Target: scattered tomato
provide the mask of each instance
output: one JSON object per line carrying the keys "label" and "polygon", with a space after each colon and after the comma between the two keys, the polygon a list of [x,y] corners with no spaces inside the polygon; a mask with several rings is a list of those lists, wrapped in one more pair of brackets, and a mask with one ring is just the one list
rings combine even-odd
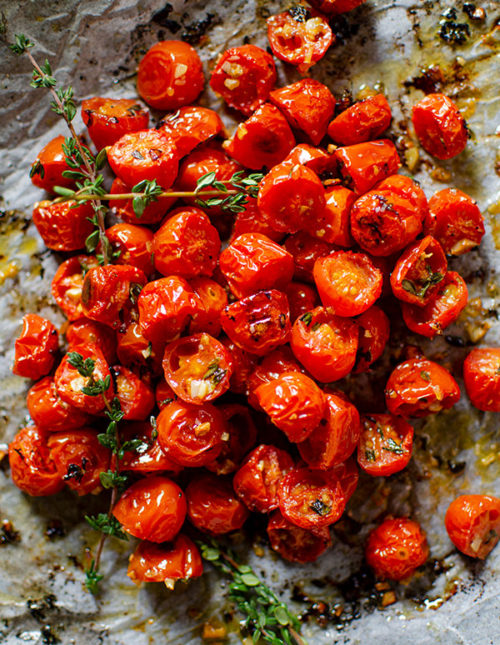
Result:
{"label": "scattered tomato", "polygon": [[114,144],[125,134],[147,129],[149,122],[149,112],[133,99],[117,99],[98,97],[93,98],[82,101],[81,112],[82,119],[88,131],[90,138],[98,150]]}
{"label": "scattered tomato", "polygon": [[363,470],[373,476],[389,476],[404,469],[408,464],[412,454],[413,434],[413,427],[402,418],[387,414],[372,414],[361,417],[362,427],[358,448],[358,463]]}
{"label": "scattered tomato", "polygon": [[58,334],[56,328],[49,320],[35,314],[26,314],[23,318],[23,326],[21,334],[16,339],[14,364],[12,370],[16,375],[36,380],[48,374],[53,367],[59,347]]}
{"label": "scattered tomato", "polygon": [[500,537],[500,499],[492,496],[475,494],[477,495],[461,495],[452,502],[448,508],[445,517],[445,526],[451,541],[464,554],[474,558],[484,560],[496,545]]}
{"label": "scattered tomato", "polygon": [[385,96],[378,94],[357,102],[339,114],[328,126],[328,135],[337,143],[348,146],[376,139],[389,127],[392,116],[392,112]]}
{"label": "scattered tomato", "polygon": [[463,369],[463,374],[466,391],[472,404],[480,410],[497,412],[500,411],[500,348],[493,348],[483,347],[473,349],[465,359]]}
{"label": "scattered tomato", "polygon": [[453,101],[445,95],[437,93],[427,95],[412,107],[412,121],[417,135],[423,148],[430,154],[441,160],[449,159],[458,155],[465,149],[468,137],[468,132],[466,123]]}
{"label": "scattered tomato", "polygon": [[164,116],[158,125],[158,129],[166,133],[175,144],[179,158],[186,156],[200,144],[224,132],[224,125],[218,114],[214,110],[199,106],[184,106],[172,113]]}
{"label": "scattered tomato", "polygon": [[160,545],[145,541],[140,542],[130,557],[127,574],[136,584],[143,582],[164,582],[168,588],[172,588],[176,580],[186,580],[201,576],[203,572],[203,563],[197,547],[190,539],[182,534],[179,534],[171,545]]}
{"label": "scattered tomato", "polygon": [[332,541],[328,527],[314,527],[308,530],[297,526],[283,517],[280,511],[278,509],[270,516],[267,528],[267,532],[271,547],[275,551],[286,560],[293,562],[302,563],[312,562],[318,559],[331,545]]}

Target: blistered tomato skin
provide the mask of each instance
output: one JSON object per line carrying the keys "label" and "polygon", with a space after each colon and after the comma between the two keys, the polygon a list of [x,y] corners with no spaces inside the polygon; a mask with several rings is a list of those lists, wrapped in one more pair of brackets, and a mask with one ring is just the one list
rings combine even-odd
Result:
{"label": "blistered tomato skin", "polygon": [[98,150],[112,145],[126,133],[147,129],[149,122],[149,112],[132,99],[117,99],[96,97],[82,101],[81,112],[82,119],[87,128],[89,136]]}
{"label": "blistered tomato skin", "polygon": [[264,235],[276,242],[281,242],[285,236],[285,232],[277,231],[268,223],[263,219],[257,205],[257,198],[249,197],[247,203],[243,205],[244,210],[238,213],[234,220],[231,235],[229,241],[230,243],[242,234],[249,233],[259,233]]}
{"label": "blistered tomato skin", "polygon": [[178,534],[186,516],[186,497],[178,485],[168,478],[163,476],[155,476],[140,480],[127,489],[113,508],[113,515],[121,524],[123,529],[135,537],[157,543],[170,541]]}
{"label": "blistered tomato skin", "polygon": [[32,216],[33,222],[47,247],[55,251],[69,252],[84,249],[86,239],[94,229],[94,225],[89,220],[93,215],[93,209],[89,203],[77,205],[74,201],[69,200],[59,203],[55,203],[48,201],[39,202],[35,205]]}
{"label": "blistered tomato skin", "polygon": [[147,227],[124,223],[119,223],[112,226],[106,230],[106,235],[112,247],[114,253],[119,255],[114,264],[127,265],[131,265],[142,271],[147,276],[151,276],[154,271],[153,258],[153,233]]}
{"label": "blistered tomato skin", "polygon": [[90,416],[85,412],[65,402],[58,396],[53,376],[46,376],[32,386],[28,392],[27,397],[27,405],[30,416],[37,427],[46,432],[55,432],[65,430],[71,430],[79,428],[87,424],[90,420]]}
{"label": "blistered tomato skin", "polygon": [[180,158],[184,157],[200,144],[224,132],[224,125],[218,114],[213,110],[199,106],[186,106],[180,108],[173,113],[165,115],[158,125],[158,129],[166,133],[176,145],[177,152]]}
{"label": "blistered tomato skin", "polygon": [[328,134],[336,143],[349,146],[371,140],[377,139],[389,126],[391,121],[392,115],[390,107],[384,95],[377,94],[356,103],[341,113],[332,121],[328,127]]}
{"label": "blistered tomato skin", "polygon": [[412,454],[413,436],[413,427],[402,418],[387,414],[373,414],[361,417],[362,427],[357,456],[358,463],[363,470],[373,476],[389,476],[404,469],[408,464]]}
{"label": "blistered tomato skin", "polygon": [[310,285],[299,282],[291,282],[285,289],[284,291],[288,299],[290,308],[290,319],[292,323],[298,318],[310,311],[320,304],[316,289]]}
{"label": "blistered tomato skin", "polygon": [[350,233],[350,212],[353,205],[356,200],[356,194],[352,191],[340,185],[333,185],[325,190],[326,206],[322,213],[318,213],[317,218],[310,230],[311,234],[321,241],[346,248],[353,246],[354,242]]}
{"label": "blistered tomato skin", "polygon": [[314,265],[318,258],[329,255],[334,249],[332,245],[320,239],[313,237],[305,231],[301,231],[287,237],[283,246],[293,256],[295,265],[294,277],[298,280],[314,283],[313,272]]}
{"label": "blistered tomato skin", "polygon": [[56,328],[50,321],[35,314],[26,314],[23,318],[23,325],[22,332],[15,342],[15,356],[12,370],[14,374],[35,380],[47,375],[53,367],[59,347],[58,334]]}
{"label": "blistered tomato skin", "polygon": [[490,348],[485,347],[473,349],[464,361],[463,374],[466,391],[472,404],[480,410],[498,412],[500,411],[500,348]]}
{"label": "blistered tomato skin", "polygon": [[412,108],[412,121],[417,135],[423,148],[430,154],[439,159],[444,160],[457,156],[465,149],[468,137],[468,132],[466,123],[453,101],[443,94],[436,93],[427,95]]}
{"label": "blistered tomato skin", "polygon": [[182,467],[168,458],[161,448],[158,439],[153,436],[153,427],[149,421],[141,421],[137,422],[130,422],[120,425],[120,435],[122,442],[136,440],[138,440],[142,442],[140,451],[125,451],[124,455],[119,464],[120,471],[130,471],[145,475],[156,474],[163,474],[167,472],[173,475],[177,475],[182,471]]}
{"label": "blistered tomato skin", "polygon": [[500,537],[500,499],[492,496],[475,494],[477,495],[462,495],[455,499],[448,508],[445,517],[445,526],[450,539],[459,551],[470,557],[484,560],[496,545]]}
{"label": "blistered tomato skin", "polygon": [[51,288],[52,295],[57,304],[71,322],[83,317],[83,307],[81,301],[84,275],[89,269],[98,265],[97,259],[93,256],[83,255],[77,255],[61,263],[56,272],[52,281]]}
{"label": "blistered tomato skin", "polygon": [[330,179],[337,176],[337,164],[333,155],[320,148],[305,143],[301,143],[293,148],[285,160],[308,167],[312,170],[322,179]]}
{"label": "blistered tomato skin", "polygon": [[367,371],[373,363],[381,356],[390,336],[390,324],[389,319],[382,309],[376,306],[373,306],[356,319],[359,327],[359,341],[355,367],[353,371],[355,374]]}
{"label": "blistered tomato skin", "polygon": [[212,279],[205,277],[197,277],[190,280],[190,285],[201,302],[202,307],[193,315],[189,324],[188,330],[190,334],[207,332],[216,337],[220,334],[221,328],[220,317],[221,313],[228,303],[228,296],[224,288]]}
{"label": "blistered tomato skin", "polygon": [[124,420],[145,420],[149,415],[154,407],[155,401],[154,393],[152,389],[145,381],[140,379],[134,372],[121,365],[111,366],[111,373],[115,384],[116,396],[119,400]]}
{"label": "blistered tomato skin", "polygon": [[[129,224],[136,225],[154,224],[160,222],[166,213],[176,201],[175,197],[160,197],[146,206],[140,217],[134,212],[132,199],[116,199],[110,200],[110,204],[116,214],[125,222]],[[115,195],[131,193],[133,188],[129,186],[117,177],[113,182],[110,190],[110,194]]]}
{"label": "blistered tomato skin", "polygon": [[379,182],[396,173],[401,164],[397,151],[393,143],[386,139],[361,143],[350,146],[339,148],[333,153],[338,163],[340,172],[344,180],[346,187],[361,195],[369,191]]}
{"label": "blistered tomato skin", "polygon": [[299,527],[285,519],[278,509],[270,516],[267,528],[267,532],[271,547],[275,551],[283,558],[291,562],[302,563],[312,562],[318,559],[331,545],[332,541],[328,527],[317,527],[307,530]]}
{"label": "blistered tomato skin", "polygon": [[143,582],[164,582],[168,588],[173,588],[176,580],[186,580],[201,576],[203,572],[203,564],[197,546],[187,537],[179,533],[173,544],[161,545],[145,541],[141,542],[130,556],[127,574],[135,584],[139,584]]}
{"label": "blistered tomato skin", "polygon": [[250,413],[248,407],[240,404],[224,404],[218,408],[222,414],[226,423],[226,430],[229,435],[229,440],[224,442],[221,452],[215,460],[205,466],[210,471],[220,475],[225,475],[235,471],[239,468],[243,459],[250,449],[254,447],[257,436],[257,430]]}
{"label": "blistered tomato skin", "polygon": [[69,169],[65,159],[65,155],[62,148],[65,140],[64,136],[60,135],[48,142],[38,154],[36,159],[32,165],[30,173],[30,177],[33,184],[37,187],[52,193],[55,186],[68,187],[73,187],[74,180],[63,176],[63,172]]}
{"label": "blistered tomato skin", "polygon": [[100,323],[84,318],[80,318],[69,325],[66,330],[65,334],[68,347],[68,351],[77,351],[78,347],[82,346],[94,345],[99,347],[108,363],[111,364],[116,361],[116,335],[114,330]]}

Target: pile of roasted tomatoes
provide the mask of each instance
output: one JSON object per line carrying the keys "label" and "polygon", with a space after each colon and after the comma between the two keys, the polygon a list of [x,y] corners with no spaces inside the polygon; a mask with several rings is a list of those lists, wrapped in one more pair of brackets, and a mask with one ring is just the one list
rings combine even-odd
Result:
{"label": "pile of roasted tomatoes", "polygon": [[[482,214],[473,199],[456,188],[444,188],[428,199],[417,182],[403,174],[396,146],[384,135],[391,122],[391,107],[380,92],[339,109],[329,87],[308,77],[277,89],[274,56],[251,43],[225,50],[212,68],[210,86],[243,120],[229,139],[217,112],[194,104],[204,86],[203,66],[194,48],[180,40],[155,43],[139,63],[137,92],[149,106],[166,114],[154,127],[149,127],[150,113],[134,99],[91,98],[82,102],[82,117],[96,150],[104,148],[115,179],[109,193],[126,195],[137,182],[154,179],[164,189],[187,193],[183,199],[161,196],[136,217],[130,196],[108,201],[117,221],[105,231],[113,250],[113,264],[102,265],[95,256],[82,253],[92,228],[92,205],[48,200],[36,204],[32,218],[48,248],[66,254],[52,281],[52,296],[68,320],[59,331],[49,320],[28,313],[16,345],[14,373],[35,380],[26,399],[32,423],[18,432],[9,447],[13,482],[29,495],[51,495],[67,486],[80,496],[101,491],[100,474],[111,466],[111,453],[96,439],[105,410],[104,399],[81,392],[86,381],[63,352],[77,352],[95,362],[94,379],[110,378],[107,399],[118,398],[125,418],[120,425],[121,440],[141,439],[142,450],[126,453],[119,465],[130,482],[112,510],[125,531],[142,540],[130,559],[129,574],[134,581],[168,581],[200,575],[203,567],[193,536],[197,530],[214,537],[241,529],[251,513],[267,514],[269,545],[285,559],[296,562],[314,561],[331,545],[330,527],[340,519],[358,481],[358,468],[377,478],[404,470],[411,457],[414,431],[408,420],[450,409],[461,397],[453,374],[418,352],[395,367],[385,383],[386,413],[362,414],[336,385],[343,377],[367,372],[383,352],[391,332],[386,304],[396,298],[408,330],[431,339],[456,320],[467,302],[467,286],[459,274],[448,267],[449,259],[478,246],[485,232]],[[327,52],[333,38],[325,13],[339,13],[362,3],[345,0],[315,0],[315,8],[297,7],[268,19],[269,43],[275,56],[305,72]],[[389,517],[369,534],[365,556],[378,577],[400,580],[409,576],[429,556],[425,534],[413,519]],[[482,495],[465,495],[451,502],[445,521],[451,540],[464,554],[483,559],[500,538],[500,499]],[[450,159],[464,150],[469,132],[456,104],[442,94],[428,94],[413,107],[413,128],[423,148],[437,159]],[[481,410],[500,411],[500,348],[479,348],[469,353],[463,368],[465,387],[472,404]],[[216,204],[198,208],[194,192],[200,178],[214,172],[218,182],[227,182],[239,170],[264,172],[256,198],[249,197],[243,211],[233,216]],[[34,184],[52,194],[55,185],[70,186],[60,136],[39,152],[32,174]]]}

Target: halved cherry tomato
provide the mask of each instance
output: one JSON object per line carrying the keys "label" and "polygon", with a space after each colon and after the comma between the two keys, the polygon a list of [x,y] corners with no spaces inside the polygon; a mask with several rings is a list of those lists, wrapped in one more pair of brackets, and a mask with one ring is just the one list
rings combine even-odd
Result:
{"label": "halved cherry tomato", "polygon": [[319,305],[319,298],[316,290],[311,286],[307,284],[299,282],[290,282],[284,291],[288,299],[290,310],[290,319],[292,323],[299,317],[310,311]]}
{"label": "halved cherry tomato", "polygon": [[130,556],[127,574],[135,584],[143,582],[163,582],[171,590],[177,580],[186,580],[201,576],[203,572],[203,563],[197,547],[190,539],[180,533],[175,539],[173,544],[161,545],[145,541],[140,542],[134,551]]}
{"label": "halved cherry tomato", "polygon": [[81,255],[77,255],[61,263],[56,272],[52,281],[51,288],[52,295],[57,304],[71,322],[83,317],[83,310],[81,299],[84,277],[86,273],[90,268],[98,266],[98,262],[95,256]]}
{"label": "halved cherry tomato", "polygon": [[498,542],[500,538],[500,499],[493,496],[474,494],[476,495],[461,495],[452,502],[448,508],[445,517],[445,526],[450,539],[459,551],[471,557],[484,560]]}
{"label": "halved cherry tomato", "polygon": [[153,476],[138,481],[130,486],[122,495],[112,510],[114,516],[121,524],[123,529],[135,537],[157,543],[172,540],[178,533],[184,521],[186,514],[186,498],[182,490],[175,482],[164,476]]}
{"label": "halved cherry tomato", "polygon": [[222,450],[218,457],[211,463],[204,466],[210,471],[220,475],[228,474],[238,469],[244,457],[255,444],[257,434],[257,430],[247,407],[239,404],[226,404],[218,408],[222,414],[226,422],[226,426],[229,436],[229,440],[224,442]]}
{"label": "halved cherry tomato", "polygon": [[54,186],[71,187],[74,185],[74,180],[63,176],[62,172],[70,170],[69,166],[66,163],[65,155],[62,146],[65,141],[64,136],[59,135],[47,143],[38,154],[30,169],[30,177],[33,184],[38,187],[49,192],[53,192]]}
{"label": "halved cherry tomato", "polygon": [[361,195],[369,191],[379,182],[396,173],[401,164],[397,151],[393,143],[387,139],[365,142],[346,147],[339,148],[333,153],[338,163],[340,171],[348,188]]}
{"label": "halved cherry tomato", "polygon": [[473,349],[465,359],[463,367],[463,374],[466,391],[472,404],[480,410],[497,412],[500,411],[500,348],[493,348],[483,347]]}
{"label": "halved cherry tomato", "polygon": [[270,516],[267,528],[267,532],[271,547],[275,551],[284,559],[292,562],[303,563],[312,562],[318,559],[331,545],[332,541],[328,527],[315,527],[308,530],[299,527],[285,519],[278,509]]}
{"label": "halved cherry tomato", "polygon": [[123,331],[119,329],[116,334],[117,344],[117,355],[121,364],[130,368],[139,368],[140,371],[145,368],[157,376],[161,371],[161,365],[164,349],[164,343],[152,342],[147,340],[142,333],[140,324],[132,321]]}
{"label": "halved cherry tomato", "polygon": [[464,254],[480,244],[481,240],[485,233],[484,218],[477,204],[469,195],[455,188],[446,188],[434,194],[429,201],[429,211],[424,222],[424,232],[431,235],[437,239],[447,254],[454,255]]}
{"label": "halved cherry tomato", "polygon": [[284,248],[294,257],[295,265],[295,271],[294,276],[296,279],[314,283],[313,272],[314,265],[317,259],[328,255],[334,250],[331,244],[311,236],[310,234],[304,231],[300,231],[287,237],[284,244]]}
{"label": "halved cherry tomato", "polygon": [[114,261],[115,264],[126,265],[131,265],[142,271],[146,276],[151,276],[154,271],[153,258],[153,233],[147,227],[124,223],[119,223],[114,225],[106,230],[106,236],[112,247],[114,256],[118,256]]}
{"label": "halved cherry tomato", "polygon": [[293,325],[291,334],[290,345],[295,356],[299,361],[312,375],[316,379],[324,383],[335,381],[347,375],[354,366],[358,344],[358,328],[355,322],[334,314],[324,307],[317,307],[296,320]]}
{"label": "halved cherry tomato", "polygon": [[204,532],[214,535],[221,535],[241,528],[249,516],[247,508],[237,497],[233,490],[230,480],[215,475],[210,472],[191,481],[185,490],[188,503],[188,518],[195,527]]}
{"label": "halved cherry tomato", "polygon": [[385,520],[371,532],[366,543],[365,554],[367,563],[374,570],[376,577],[394,580],[402,580],[408,577],[428,559],[429,551],[426,536],[417,522],[405,518],[396,518]]}
{"label": "halved cherry tomato", "polygon": [[181,338],[167,345],[163,360],[163,367],[165,378],[179,398],[188,403],[201,404],[217,398],[229,389],[231,375],[233,371],[233,362],[229,350],[219,341],[206,333],[202,333]]}
{"label": "halved cherry tomato", "polygon": [[[155,201],[153,201],[145,207],[143,213],[139,216],[134,212],[132,199],[116,199],[110,200],[110,205],[114,208],[117,215],[125,222],[129,224],[154,224],[162,220],[166,213],[176,201],[176,197],[160,197]],[[132,188],[128,186],[120,178],[115,178],[110,189],[110,194],[116,195],[132,192]]]}
{"label": "halved cherry tomato", "polygon": [[138,440],[142,442],[139,447],[132,451],[125,451],[123,458],[120,460],[119,465],[121,471],[130,471],[145,474],[157,473],[166,471],[176,476],[183,468],[168,458],[161,448],[158,439],[153,436],[153,428],[150,422],[131,422],[129,423],[120,424],[120,437],[122,444],[126,441]]}
{"label": "halved cherry tomato", "polygon": [[340,185],[335,185],[327,188],[325,193],[326,201],[326,208],[317,217],[311,230],[311,234],[322,241],[339,246],[348,248],[354,245],[353,239],[350,234],[350,212],[353,205],[356,200],[356,196],[354,192]]}
{"label": "halved cherry tomato", "polygon": [[82,101],[81,112],[82,119],[88,131],[90,138],[98,150],[112,145],[125,134],[148,128],[149,120],[149,112],[133,99],[117,99],[98,97],[93,98]]}
{"label": "halved cherry tomato", "polygon": [[443,94],[438,93],[427,95],[412,107],[412,121],[418,138],[424,149],[430,154],[439,159],[449,159],[461,153],[467,145],[468,133],[466,122],[453,101]]}
{"label": "halved cherry tomato", "polygon": [[115,386],[116,394],[114,395],[118,398],[125,420],[143,420],[147,418],[153,409],[155,402],[155,397],[152,388],[143,380],[142,380],[130,370],[120,365],[111,367],[111,372]]}
{"label": "halved cherry tomato", "polygon": [[37,427],[45,432],[54,432],[64,430],[71,430],[79,428],[87,424],[91,417],[83,411],[65,402],[58,396],[53,376],[46,376],[39,381],[30,388],[27,395],[27,407],[31,418]]}
{"label": "halved cherry tomato", "polygon": [[28,426],[18,431],[9,445],[9,461],[12,480],[18,488],[32,496],[45,496],[54,494],[61,491],[64,486],[64,482],[51,455],[47,445],[48,435],[35,426]]}
{"label": "halved cherry tomato", "polygon": [[85,249],[85,240],[94,231],[94,226],[89,220],[93,215],[93,210],[91,205],[87,203],[78,205],[75,201],[70,200],[59,203],[47,201],[42,201],[35,204],[32,216],[33,221],[46,246],[51,250],[67,252]]}
{"label": "halved cherry tomato", "polygon": [[408,417],[423,417],[452,407],[460,398],[460,390],[455,380],[449,372],[438,364],[424,358],[413,358],[398,365],[390,375],[385,388],[385,393],[387,408],[393,414]]}
{"label": "halved cherry tomato", "polygon": [[199,333],[204,331],[208,332],[215,337],[219,335],[221,330],[220,316],[223,310],[228,305],[228,298],[225,289],[212,279],[205,277],[194,277],[190,282],[192,288],[200,300],[203,307],[192,316],[188,330],[190,334]]}
{"label": "halved cherry tomato", "polygon": [[321,11],[326,14],[339,14],[347,12],[359,6],[365,2],[365,0],[311,0],[311,4]]}
{"label": "halved cherry tomato", "polygon": [[377,360],[382,354],[390,334],[390,323],[386,314],[378,306],[372,306],[356,320],[359,327],[359,341],[355,367],[353,371],[355,374],[367,371],[373,362]]}
{"label": "halved cherry tomato", "polygon": [[160,410],[173,401],[177,399],[177,396],[170,386],[163,377],[156,385],[155,394],[156,401],[157,405]]}
{"label": "halved cherry tomato", "polygon": [[286,234],[272,228],[268,222],[264,221],[257,206],[257,198],[248,197],[248,201],[244,205],[244,210],[238,213],[235,218],[229,242],[231,242],[244,233],[260,233],[267,236],[270,239],[276,242],[280,242]]}
{"label": "halved cherry tomato", "polygon": [[372,414],[361,417],[362,429],[359,441],[357,458],[360,466],[364,471],[373,476],[388,476],[405,468],[411,458],[413,442],[413,428],[409,423],[400,417],[387,414]]}
{"label": "halved cherry tomato", "polygon": [[295,371],[300,372],[304,370],[296,360],[288,345],[279,347],[266,355],[264,357],[260,364],[254,367],[253,371],[249,373],[247,383],[249,404],[256,409],[260,408],[255,392],[260,385],[270,382],[286,372],[291,372]]}
{"label": "halved cherry tomato", "polygon": [[384,95],[378,94],[367,98],[354,104],[341,113],[332,121],[328,127],[328,135],[337,143],[348,146],[376,139],[389,127],[391,121],[392,115],[390,107]]}
{"label": "halved cherry tomato", "polygon": [[208,108],[197,106],[186,106],[180,108],[173,113],[165,115],[159,123],[157,128],[168,134],[172,141],[175,143],[179,157],[184,157],[200,144],[224,132],[224,125],[217,112]]}
{"label": "halved cherry tomato", "polygon": [[116,336],[114,331],[107,326],[85,318],[80,318],[69,325],[66,330],[65,334],[68,345],[68,351],[75,351],[80,345],[97,345],[102,352],[109,365],[116,361]]}
{"label": "halved cherry tomato", "polygon": [[204,86],[204,78],[201,60],[193,47],[186,42],[175,40],[170,40],[159,42],[152,46],[141,60],[139,64],[137,78],[137,90],[139,95],[152,107],[159,110],[172,110],[189,104],[196,100]]}
{"label": "halved cherry tomato", "polygon": [[227,49],[218,60],[210,80],[210,85],[213,90],[222,96],[227,105],[240,111],[249,116],[267,100],[270,92],[274,86],[276,79],[276,71],[273,57],[266,51],[252,44]]}
{"label": "halved cherry tomato", "polygon": [[230,383],[230,391],[241,394],[247,394],[249,386],[249,380],[250,376],[254,370],[257,363],[257,357],[243,350],[227,337],[223,336],[220,340],[229,350],[233,359],[234,367]]}
{"label": "halved cherry tomato", "polygon": [[36,314],[26,314],[23,318],[23,326],[21,334],[16,339],[14,364],[12,370],[16,375],[36,380],[48,374],[52,370],[59,347],[58,334],[52,322]]}
{"label": "halved cherry tomato", "polygon": [[314,147],[305,143],[301,143],[294,147],[285,160],[308,167],[312,170],[319,176],[321,180],[326,180],[337,176],[337,163],[334,156],[320,148]]}

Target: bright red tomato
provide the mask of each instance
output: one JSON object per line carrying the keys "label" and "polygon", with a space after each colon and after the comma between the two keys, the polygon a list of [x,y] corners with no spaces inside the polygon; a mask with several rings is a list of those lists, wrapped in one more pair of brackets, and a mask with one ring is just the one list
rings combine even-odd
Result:
{"label": "bright red tomato", "polygon": [[[160,222],[164,217],[168,210],[172,207],[176,200],[176,197],[160,197],[146,206],[143,212],[140,216],[134,212],[132,199],[113,199],[109,202],[117,216],[121,218],[125,223],[136,225],[154,224]],[[133,189],[117,177],[113,182],[110,191],[112,195],[130,194]]]}
{"label": "bright red tomato", "polygon": [[65,402],[58,396],[53,376],[46,376],[31,387],[27,395],[27,407],[32,420],[39,429],[45,432],[53,432],[77,429],[89,423],[90,417],[87,413]]}
{"label": "bright red tomato", "polygon": [[179,534],[172,544],[160,545],[144,541],[140,543],[130,557],[127,574],[136,584],[143,582],[162,582],[171,590],[174,586],[176,580],[186,580],[201,576],[203,572],[203,563],[197,547],[190,539],[182,534]]}
{"label": "bright red tomato", "polygon": [[226,426],[229,436],[229,440],[224,442],[222,450],[218,457],[212,462],[205,466],[208,470],[217,474],[222,475],[228,474],[238,469],[244,457],[255,444],[257,435],[257,430],[247,407],[239,404],[227,404],[219,406],[219,410],[222,414],[226,422]]}
{"label": "bright red tomato", "polygon": [[64,177],[62,173],[70,169],[66,162],[65,155],[62,146],[65,141],[64,136],[59,135],[47,143],[42,150],[38,153],[37,157],[31,167],[30,173],[30,177],[33,184],[38,187],[49,192],[53,192],[54,186],[69,187],[73,187],[75,181],[70,178]]}
{"label": "bright red tomato", "polygon": [[121,365],[111,366],[111,373],[115,384],[116,396],[118,398],[125,420],[145,420],[150,414],[155,404],[155,398],[153,390],[145,381],[140,379],[135,373]]}
{"label": "bright red tomato", "polygon": [[153,434],[153,428],[150,422],[131,422],[129,423],[120,424],[120,438],[122,443],[126,441],[138,440],[142,442],[139,448],[133,451],[125,451],[123,458],[120,460],[119,465],[121,471],[128,471],[135,472],[146,475],[167,472],[173,475],[177,475],[183,468],[167,457],[161,448],[157,437],[155,438]]}
{"label": "bright red tomato", "polygon": [[334,245],[348,248],[354,245],[350,232],[350,212],[353,205],[356,200],[356,194],[352,191],[340,185],[334,185],[327,188],[325,193],[326,201],[326,207],[322,213],[318,215],[317,219],[312,228],[311,233],[320,240]]}
{"label": "bright red tomato", "polygon": [[284,291],[288,299],[290,310],[290,319],[292,323],[298,318],[310,311],[319,305],[319,298],[316,289],[310,285],[299,282],[290,282]]}
{"label": "bright red tomato", "polygon": [[463,371],[464,382],[467,393],[473,405],[480,410],[497,412],[500,411],[500,348],[490,348],[485,347],[474,349],[469,353],[464,362]]}
{"label": "bright red tomato", "polygon": [[180,108],[173,113],[165,115],[158,125],[158,128],[166,133],[176,145],[177,152],[180,158],[186,156],[200,144],[224,132],[224,125],[218,114],[213,110],[199,106],[186,106]]}
{"label": "bright red tomato", "polygon": [[70,200],[59,203],[47,201],[42,201],[35,204],[32,216],[33,221],[46,246],[54,251],[65,252],[80,250],[85,248],[85,240],[94,231],[94,226],[89,219],[93,217],[93,210],[91,205],[87,203],[77,205],[75,201]]}
{"label": "bright red tomato", "polygon": [[445,517],[445,527],[452,542],[462,553],[474,558],[485,559],[500,539],[500,499],[492,496],[475,494],[477,495],[462,495],[455,499],[448,508]]}
{"label": "bright red tomato", "polygon": [[65,334],[68,345],[68,351],[73,351],[80,346],[95,345],[101,350],[106,360],[110,364],[116,362],[116,335],[114,331],[107,326],[85,318],[80,318],[69,325],[66,330]]}
{"label": "bright red tomato", "polygon": [[192,317],[188,329],[189,333],[192,334],[203,332],[207,332],[215,337],[219,335],[221,331],[220,317],[223,310],[228,304],[228,296],[224,288],[212,279],[205,277],[195,277],[190,280],[190,285],[201,302],[203,308],[198,310]]}
{"label": "bright red tomato", "polygon": [[124,366],[141,371],[150,371],[155,375],[160,374],[162,370],[161,365],[164,349],[164,343],[152,342],[147,340],[142,333],[140,323],[132,322],[123,330],[119,329],[116,333],[117,345],[117,354],[119,362]]}
{"label": "bright red tomato", "polygon": [[296,279],[314,283],[313,272],[314,265],[318,258],[327,256],[334,250],[331,244],[311,236],[310,234],[304,231],[300,231],[287,237],[284,244],[284,248],[294,257],[295,267],[294,276]]}
{"label": "bright red tomato", "polygon": [[153,256],[153,233],[147,227],[124,223],[119,223],[114,225],[106,230],[106,235],[111,245],[114,255],[117,256],[114,262],[116,264],[133,266],[140,270],[147,276],[151,276],[154,271]]}
{"label": "bright red tomato", "polygon": [[89,269],[98,265],[97,259],[93,256],[81,255],[77,255],[61,263],[56,272],[52,281],[51,290],[52,295],[57,304],[71,322],[83,317],[83,310],[81,299],[84,276]]}
{"label": "bright red tomato", "polygon": [[313,562],[319,558],[331,545],[332,541],[328,527],[315,527],[308,530],[299,527],[285,519],[278,509],[270,516],[267,528],[267,532],[271,547],[275,551],[284,559],[292,562],[301,563]]}
{"label": "bright red tomato", "polygon": [[379,182],[396,173],[401,165],[397,151],[391,140],[383,139],[353,145],[336,149],[334,155],[338,163],[341,174],[347,187],[360,195],[369,191]]}
{"label": "bright red tomato", "polygon": [[90,138],[98,150],[112,145],[125,134],[146,129],[149,123],[149,112],[133,99],[117,99],[98,97],[93,98],[82,101],[81,112],[82,119],[87,128]]}
{"label": "bright red tomato", "polygon": [[286,372],[303,372],[304,370],[296,360],[288,345],[277,348],[264,356],[259,365],[253,366],[253,370],[248,375],[247,383],[248,399],[249,404],[256,409],[260,408],[255,392],[260,385],[270,382]]}
{"label": "bright red tomato", "polygon": [[461,153],[466,147],[468,136],[468,131],[466,123],[453,101],[443,94],[436,93],[427,95],[412,107],[412,121],[417,135],[423,148],[430,154],[439,159],[449,159]]}
{"label": "bright red tomato", "polygon": [[335,157],[331,154],[320,148],[315,147],[305,143],[301,143],[294,147],[285,160],[308,167],[316,173],[322,181],[337,177],[337,163]]}
{"label": "bright red tomato", "polygon": [[381,356],[390,336],[390,323],[386,314],[378,306],[373,306],[356,319],[359,327],[359,341],[355,367],[353,371],[355,374],[367,371],[373,362],[374,362]]}
{"label": "bright red tomato", "polygon": [[285,236],[285,232],[277,231],[271,227],[269,223],[264,220],[257,206],[257,199],[250,197],[244,206],[244,210],[238,213],[234,220],[231,235],[229,241],[230,243],[242,234],[249,233],[260,233],[266,236],[275,242],[281,242]]}
{"label": "bright red tomato", "polygon": [[35,314],[26,314],[23,318],[23,326],[21,334],[15,339],[15,356],[12,370],[15,375],[36,380],[48,374],[53,367],[59,348],[58,334],[54,325],[49,320]]}
{"label": "bright red tomato", "polygon": [[328,126],[328,135],[337,143],[348,146],[376,139],[389,127],[392,116],[390,107],[384,95],[377,94],[356,103],[339,114]]}
{"label": "bright red tomato", "polygon": [[243,350],[227,337],[223,336],[220,341],[228,348],[232,356],[234,365],[233,372],[230,383],[230,391],[241,394],[247,394],[249,386],[249,379],[257,364],[257,357]]}
{"label": "bright red tomato", "polygon": [[361,417],[362,427],[358,448],[358,464],[364,471],[373,476],[388,476],[405,469],[411,457],[413,442],[413,427],[402,418],[387,414],[372,414]]}

